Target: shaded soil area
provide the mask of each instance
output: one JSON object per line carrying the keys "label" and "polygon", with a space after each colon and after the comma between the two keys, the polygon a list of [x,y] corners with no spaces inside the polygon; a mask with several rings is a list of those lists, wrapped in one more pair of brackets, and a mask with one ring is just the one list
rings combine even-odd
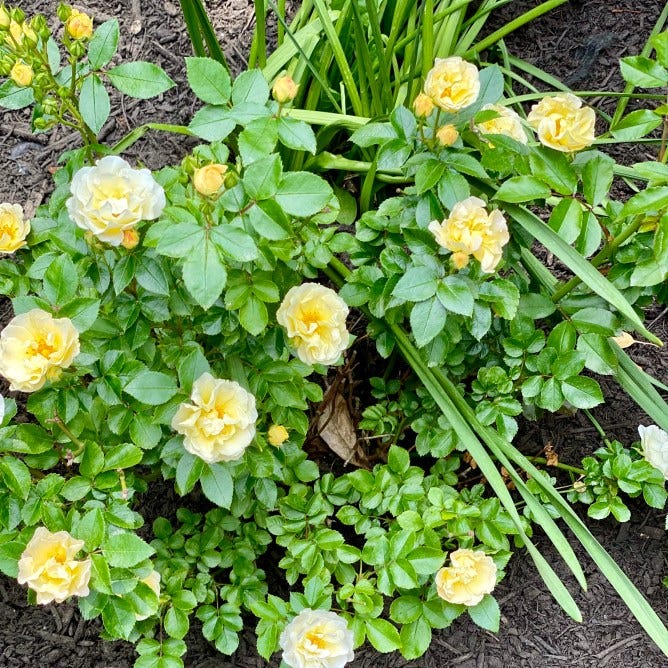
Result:
{"label": "shaded soil area", "polygon": [[[501,631],[496,635],[483,631],[463,617],[446,630],[436,633],[428,654],[409,663],[398,655],[382,656],[367,646],[357,651],[352,667],[504,668],[508,666],[550,668],[660,668],[668,664],[597,569],[579,549],[589,584],[588,591],[581,593],[545,537],[537,535],[537,545],[568,583],[582,612],[585,623],[572,622],[551,598],[527,553],[520,549],[511,561],[506,577],[496,590],[502,613]],[[660,1],[583,0],[570,2],[507,39],[508,50],[583,90],[621,90],[623,86],[616,62],[620,56],[639,53],[662,8]],[[107,143],[147,120],[186,124],[198,106],[184,85],[183,57],[191,53],[177,2],[158,0],[91,0],[76,4],[102,20],[115,16],[121,18],[121,59],[147,59],[159,63],[179,85],[156,100],[137,102],[113,98],[115,112],[102,133]],[[3,576],[0,580],[0,667],[37,666],[71,668],[130,668],[135,657],[131,644],[101,641],[99,622],[84,622],[73,605],[28,607],[25,590]],[[30,211],[46,198],[51,187],[50,175],[59,154],[75,145],[77,137],[64,131],[49,136],[31,137],[27,112],[3,112],[0,118],[0,171],[6,176],[0,184],[0,201],[20,202]],[[668,572],[664,515],[632,503],[633,519],[622,526],[610,520],[587,523],[593,533],[613,556],[664,620],[668,619],[668,596],[660,581]],[[525,428],[520,441],[527,453],[538,454],[551,442],[562,462],[575,464],[601,444],[597,433],[584,416],[556,416]],[[235,71],[241,71],[252,35],[253,14],[246,0],[211,0],[209,4],[226,54]],[[255,653],[253,631],[243,633],[240,649],[232,658],[219,655],[202,636],[195,622],[187,639],[189,649],[185,661],[188,668],[258,668],[268,664]],[[592,413],[610,435],[627,444],[637,439],[637,424],[650,422],[612,382],[604,385],[607,403]],[[169,135],[152,133],[130,149],[129,158],[155,168],[182,158],[195,142]],[[664,382],[668,382],[667,354],[650,346],[635,345],[631,352],[637,362]],[[153,488],[144,501],[147,517],[180,504],[170,487]],[[493,27],[541,3],[537,0],[524,0],[508,4],[489,26]],[[668,342],[668,315],[658,307],[647,315],[653,332]],[[40,11],[52,14],[57,3],[51,0],[30,0],[18,3],[29,13]],[[631,161],[651,159],[654,148],[634,147]],[[608,98],[594,98],[609,114],[615,106]],[[620,158],[627,149],[616,149]],[[268,665],[279,666],[277,658]]]}

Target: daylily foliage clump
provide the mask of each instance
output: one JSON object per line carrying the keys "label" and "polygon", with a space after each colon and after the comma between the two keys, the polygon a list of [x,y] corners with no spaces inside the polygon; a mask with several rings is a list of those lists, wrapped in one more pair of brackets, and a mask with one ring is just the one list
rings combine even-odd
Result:
{"label": "daylily foliage clump", "polygon": [[[416,96],[373,120],[341,114],[343,125],[312,116],[325,126],[318,136],[293,104],[302,85],[285,71],[268,81],[260,70],[248,70],[232,81],[223,64],[202,56],[185,59],[188,84],[202,104],[188,127],[146,124],[107,148],[96,140],[111,111],[105,80],[123,94],[142,98],[162,94],[174,84],[158,66],[142,62],[113,65],[120,31],[115,19],[95,27],[90,16],[61,4],[59,31],[16,8],[0,10],[0,104],[13,110],[32,106],[35,131],[66,124],[79,130],[84,145],[64,156],[51,198],[28,220],[20,203],[0,203],[0,291],[11,299],[14,315],[0,334],[0,372],[13,392],[25,393],[30,421],[15,422],[16,401],[3,399],[0,420],[0,570],[27,586],[37,604],[76,598],[84,618],[101,617],[107,636],[136,642],[139,668],[180,666],[192,615],[221,653],[234,653],[244,619],[257,618],[258,651],[266,658],[280,650],[286,666],[342,668],[367,639],[377,650],[417,658],[429,648],[433,629],[444,629],[465,612],[482,628],[497,630],[501,613],[493,592],[514,549],[526,547],[555,597],[572,617],[580,615],[568,590],[530,541],[535,521],[547,532],[582,585],[585,576],[553,518],[563,517],[620,591],[664,651],[668,645],[658,618],[612,565],[558,490],[540,457],[528,458],[513,445],[520,419],[595,407],[604,400],[595,374],[612,376],[631,387],[655,425],[641,428],[639,448],[610,441],[570,471],[567,498],[587,504],[589,516],[629,519],[624,494],[664,508],[668,412],[655,389],[614,341],[629,329],[656,341],[642,324],[642,307],[666,297],[662,284],[668,273],[667,173],[662,163],[641,163],[630,171],[651,184],[622,204],[609,195],[616,164],[595,147],[595,112],[570,93],[542,97],[528,111],[512,109],[501,70],[455,56],[435,59]],[[364,360],[363,382],[353,404],[367,447],[349,446],[364,465],[330,473],[313,460],[313,435],[342,413],[341,370],[367,335],[378,357]],[[151,171],[118,155],[149,129],[177,132],[204,140],[179,163]],[[183,504],[144,527],[143,500],[162,479],[174,487]],[[538,241],[570,267],[574,278],[560,283],[535,256]],[[358,201],[342,185],[357,171],[363,173]],[[479,467],[485,480],[470,479],[468,465]]]}

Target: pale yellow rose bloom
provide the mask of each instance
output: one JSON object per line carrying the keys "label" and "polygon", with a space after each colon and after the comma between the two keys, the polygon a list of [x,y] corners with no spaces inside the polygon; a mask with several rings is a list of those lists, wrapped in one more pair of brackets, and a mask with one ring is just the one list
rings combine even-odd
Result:
{"label": "pale yellow rose bloom", "polygon": [[443,59],[437,58],[434,67],[429,71],[425,80],[424,89],[425,94],[431,98],[435,104],[443,110],[449,112],[456,112],[471,105],[477,100],[480,89],[479,71],[474,64],[466,62],[459,55]]}
{"label": "pale yellow rose bloom", "polygon": [[282,425],[278,425],[274,424],[269,428],[268,433],[268,442],[273,446],[279,446],[283,443],[289,438],[289,434],[287,429]]}
{"label": "pale yellow rose bloom", "polygon": [[214,195],[220,191],[224,184],[224,178],[228,168],[225,164],[209,164],[195,170],[193,174],[193,184],[196,190],[201,194],[205,196],[210,196]]}
{"label": "pale yellow rose bloom", "polygon": [[459,133],[454,125],[450,124],[439,127],[436,133],[436,137],[438,141],[442,146],[447,147],[452,146],[457,140],[459,136]]}
{"label": "pale yellow rose bloom", "polygon": [[65,25],[68,33],[74,40],[89,39],[93,33],[93,21],[91,17],[85,13],[72,8],[72,12]]}
{"label": "pale yellow rose bloom", "polygon": [[452,252],[456,257],[456,265],[465,266],[463,255],[472,256],[478,260],[484,273],[493,273],[502,257],[503,249],[510,238],[505,218],[499,210],[494,210],[488,213],[482,200],[473,196],[455,204],[449,217],[441,223],[433,220],[427,228],[433,233],[438,244]]}
{"label": "pale yellow rose bloom", "polygon": [[25,220],[23,209],[19,204],[0,203],[0,253],[13,253],[20,248],[26,245],[25,240],[30,231],[30,222]]}
{"label": "pale yellow rose bloom", "polygon": [[543,98],[540,102],[532,107],[527,119],[532,128],[536,130],[541,143],[558,151],[565,152],[572,152],[581,150],[591,145],[595,140],[595,112],[589,107],[583,107],[580,99],[569,93]]}
{"label": "pale yellow rose bloom", "polygon": [[[145,584],[155,593],[158,598],[160,597],[161,589],[160,585],[161,581],[161,577],[159,571],[153,570],[144,578],[140,582]],[[142,621],[146,619],[152,615],[145,615],[135,614],[137,621]]]}
{"label": "pale yellow rose bloom", "polygon": [[349,343],[349,334],[346,328],[346,320],[349,310],[344,301],[331,289],[316,283],[304,283],[289,289],[276,313],[278,323],[285,328],[289,340],[300,360],[307,364],[322,364],[329,365],[336,362]]}
{"label": "pale yellow rose bloom", "polygon": [[31,66],[19,60],[15,62],[10,71],[10,77],[18,86],[25,87],[29,86],[33,82],[34,72]]}
{"label": "pale yellow rose bloom", "polygon": [[645,459],[653,466],[661,472],[666,480],[668,480],[668,433],[655,425],[646,426],[640,425],[638,429],[641,441],[642,452]]}
{"label": "pale yellow rose bloom", "polygon": [[257,414],[255,397],[235,381],[214,378],[211,374],[205,373],[194,382],[191,397],[192,403],[181,403],[172,420],[172,428],[184,436],[184,449],[208,463],[238,460],[255,437]]}
{"label": "pale yellow rose bloom", "polygon": [[285,104],[294,100],[297,95],[299,87],[289,75],[285,75],[276,79],[272,88],[272,95],[275,100],[281,104]]}
{"label": "pale yellow rose bloom", "polygon": [[462,604],[468,606],[475,606],[482,600],[485,595],[492,592],[496,583],[497,567],[491,558],[482,551],[476,551],[468,549],[458,549],[450,554],[451,566],[440,569],[435,576],[435,582],[438,595],[443,599],[454,604]]}
{"label": "pale yellow rose bloom", "polygon": [[413,106],[416,116],[422,118],[426,118],[431,114],[435,107],[433,100],[427,95],[423,93],[419,93],[416,97],[413,103]]}
{"label": "pale yellow rose bloom", "polygon": [[43,527],[38,527],[18,561],[18,584],[26,584],[36,592],[36,599],[38,604],[60,603],[72,596],[87,596],[89,592],[89,583],[91,571],[91,559],[76,560],[75,556],[84,547],[84,541],[74,539],[66,530],[52,533]]}
{"label": "pale yellow rose bloom", "polygon": [[474,129],[481,134],[497,134],[507,136],[523,144],[527,144],[527,136],[524,130],[520,116],[510,108],[496,104],[487,104],[482,107],[481,111],[491,110],[499,114],[498,117],[476,124]]}
{"label": "pale yellow rose bloom", "polygon": [[157,183],[148,169],[134,169],[124,160],[116,156],[106,156],[97,162],[94,167],[84,167],[75,173],[70,188],[72,195],[67,201],[67,207],[70,218],[82,229],[90,231],[99,239],[114,246],[119,246],[123,241],[125,231],[134,227],[141,221],[158,218],[165,206],[166,200],[163,188]]}
{"label": "pale yellow rose bloom", "polygon": [[342,617],[333,612],[306,608],[299,613],[285,628],[280,637],[279,643],[283,652],[282,659],[291,668],[342,668],[345,664],[354,659],[353,645],[354,641],[353,634]]}
{"label": "pale yellow rose bloom", "polygon": [[54,319],[52,315],[40,309],[35,309],[15,316],[0,333],[0,374],[10,381],[10,391],[32,392],[41,389],[47,380],[56,380],[63,369],[69,366],[80,351],[79,334],[69,318]]}

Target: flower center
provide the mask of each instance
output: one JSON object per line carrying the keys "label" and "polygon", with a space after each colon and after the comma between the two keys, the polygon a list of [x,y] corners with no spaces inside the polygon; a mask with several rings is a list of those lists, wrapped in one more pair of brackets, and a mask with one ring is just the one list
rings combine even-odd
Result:
{"label": "flower center", "polygon": [[54,345],[52,341],[49,340],[45,337],[39,337],[31,344],[30,349],[34,355],[40,355],[45,358],[49,358],[51,354],[57,350],[57,346]]}

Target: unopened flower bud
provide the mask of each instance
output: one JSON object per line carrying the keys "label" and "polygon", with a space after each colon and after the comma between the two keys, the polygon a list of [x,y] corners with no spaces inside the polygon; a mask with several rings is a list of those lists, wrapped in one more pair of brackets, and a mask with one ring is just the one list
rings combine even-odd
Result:
{"label": "unopened flower bud", "polygon": [[8,29],[11,21],[9,13],[3,3],[0,7],[0,29]]}
{"label": "unopened flower bud", "polygon": [[206,165],[194,171],[193,176],[193,184],[196,190],[201,194],[205,196],[214,196],[223,187],[225,175],[228,169],[226,165],[214,163],[215,164]]}
{"label": "unopened flower bud", "polygon": [[287,429],[283,425],[279,425],[273,424],[268,431],[268,442],[273,446],[279,446],[283,443],[289,438],[289,434]]}
{"label": "unopened flower bud", "polygon": [[469,259],[469,255],[464,252],[454,252],[451,256],[451,260],[453,265],[455,269],[460,270],[467,266]]}
{"label": "unopened flower bud", "polygon": [[284,75],[275,80],[272,90],[273,98],[280,104],[284,104],[293,101],[297,94],[299,86],[289,75]]}
{"label": "unopened flower bud", "polygon": [[86,52],[86,45],[81,41],[77,40],[72,42],[68,48],[68,49],[72,56],[78,59],[82,58]]}
{"label": "unopened flower bud", "polygon": [[459,134],[455,126],[451,124],[447,124],[439,128],[436,133],[436,137],[439,142],[442,146],[447,147],[451,146],[457,141]]}
{"label": "unopened flower bud", "polygon": [[432,112],[435,106],[433,101],[428,95],[421,93],[414,99],[413,106],[415,113],[418,118],[427,118]]}
{"label": "unopened flower bud", "polygon": [[66,22],[69,18],[72,12],[72,8],[71,6],[61,2],[58,6],[56,14],[57,13],[58,18],[63,22]]}
{"label": "unopened flower bud", "polygon": [[83,12],[73,9],[65,25],[67,33],[75,40],[80,40],[89,39],[93,33],[93,22],[92,18]]}
{"label": "unopened flower bud", "polygon": [[13,7],[10,12],[10,16],[13,21],[20,24],[25,20],[25,12],[18,7]]}
{"label": "unopened flower bud", "polygon": [[41,38],[46,39],[50,36],[50,32],[45,18],[42,14],[38,14],[31,20],[30,25],[33,31]]}
{"label": "unopened flower bud", "polygon": [[22,61],[17,61],[11,69],[10,78],[19,86],[25,87],[29,86],[32,82],[34,74],[32,67],[26,64]]}
{"label": "unopened flower bud", "polygon": [[139,241],[139,236],[138,232],[134,229],[128,229],[123,231],[123,238],[120,245],[129,250],[133,249],[138,245]]}

